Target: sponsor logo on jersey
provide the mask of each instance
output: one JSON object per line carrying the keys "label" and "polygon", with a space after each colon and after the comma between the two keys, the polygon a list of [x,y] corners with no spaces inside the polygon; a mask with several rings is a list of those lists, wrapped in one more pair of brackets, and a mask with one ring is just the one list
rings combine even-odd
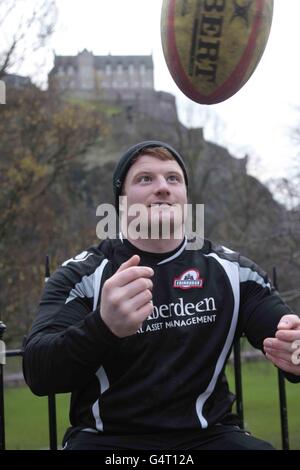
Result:
{"label": "sponsor logo on jersey", "polygon": [[197,269],[191,268],[182,273],[180,276],[174,278],[173,285],[174,288],[186,289],[197,288],[203,288],[204,279],[200,277],[200,273]]}
{"label": "sponsor logo on jersey", "polygon": [[183,297],[179,297],[177,302],[172,302],[169,304],[162,304],[158,306],[154,305],[153,310],[147,320],[155,320],[159,318],[166,318],[179,317],[192,316],[209,312],[216,312],[217,310],[215,299],[212,297],[207,297],[203,299],[198,301],[196,304],[191,302],[185,303]]}

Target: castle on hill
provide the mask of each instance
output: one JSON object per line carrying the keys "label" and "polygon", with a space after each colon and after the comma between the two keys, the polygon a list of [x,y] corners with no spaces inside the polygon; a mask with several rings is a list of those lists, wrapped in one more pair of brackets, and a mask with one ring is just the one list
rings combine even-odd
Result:
{"label": "castle on hill", "polygon": [[63,56],[55,55],[53,68],[48,75],[49,88],[55,87],[73,97],[90,100],[100,99],[105,101],[122,105],[134,111],[141,112],[166,122],[176,122],[177,116],[175,97],[169,93],[155,91],[154,86],[154,68],[152,55],[134,56],[117,56],[111,55],[97,56],[85,49],[75,56]]}

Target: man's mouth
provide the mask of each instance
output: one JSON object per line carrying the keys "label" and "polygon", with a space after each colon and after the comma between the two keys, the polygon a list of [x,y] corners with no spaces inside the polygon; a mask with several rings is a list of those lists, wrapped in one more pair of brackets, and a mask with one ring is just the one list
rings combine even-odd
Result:
{"label": "man's mouth", "polygon": [[171,203],[163,202],[155,202],[157,203],[152,203],[148,206],[150,207],[163,206],[167,206],[169,207],[173,205]]}

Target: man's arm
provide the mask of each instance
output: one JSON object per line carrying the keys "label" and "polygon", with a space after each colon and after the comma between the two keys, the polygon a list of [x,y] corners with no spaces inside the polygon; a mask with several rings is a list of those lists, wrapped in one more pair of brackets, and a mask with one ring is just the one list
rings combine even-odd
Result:
{"label": "man's arm", "polygon": [[94,267],[88,265],[93,263],[93,259],[86,260],[86,265],[71,262],[69,266],[63,267],[51,277],[46,286],[40,305],[39,311],[30,333],[26,341],[23,362],[24,375],[27,383],[35,394],[40,395],[72,391],[91,379],[91,375],[96,372],[107,355],[114,348],[118,348],[123,338],[136,333],[145,319],[149,316],[153,308],[152,301],[152,282],[149,278],[153,275],[153,270],[148,267],[138,266],[140,260],[139,256],[135,255],[120,266],[116,272],[104,282],[101,294],[100,308],[92,311],[93,290],[97,288],[93,277]]}
{"label": "man's arm", "polygon": [[70,295],[77,283],[82,277],[79,264],[73,266],[71,262],[69,266],[62,267],[49,279],[44,290],[37,315],[31,331],[26,339],[23,358],[23,368],[26,381],[34,393],[38,395],[45,395],[51,393],[69,392],[82,385],[99,367],[108,350],[118,346],[120,340],[109,330],[102,320],[98,309],[92,311],[92,299],[85,296],[84,290],[78,295]]}
{"label": "man's arm", "polygon": [[[251,344],[270,356],[265,356],[284,372],[287,379],[292,382],[300,382],[299,365],[292,363],[292,358],[296,356],[292,354],[292,346],[294,341],[300,338],[299,318],[295,315],[291,311],[271,285],[270,281],[265,273],[253,262],[248,277],[243,276],[240,286],[241,300],[240,311],[241,329],[246,335]],[[270,346],[270,340],[272,351],[267,351],[266,347]],[[288,324],[284,323],[287,318],[291,319]]]}

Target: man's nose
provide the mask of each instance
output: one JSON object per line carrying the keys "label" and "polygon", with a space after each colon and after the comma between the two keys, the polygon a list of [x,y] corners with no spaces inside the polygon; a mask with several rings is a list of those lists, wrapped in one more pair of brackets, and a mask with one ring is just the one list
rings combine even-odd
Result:
{"label": "man's nose", "polygon": [[170,194],[169,186],[167,181],[164,176],[159,176],[157,179],[157,185],[156,183],[155,193],[158,194]]}

